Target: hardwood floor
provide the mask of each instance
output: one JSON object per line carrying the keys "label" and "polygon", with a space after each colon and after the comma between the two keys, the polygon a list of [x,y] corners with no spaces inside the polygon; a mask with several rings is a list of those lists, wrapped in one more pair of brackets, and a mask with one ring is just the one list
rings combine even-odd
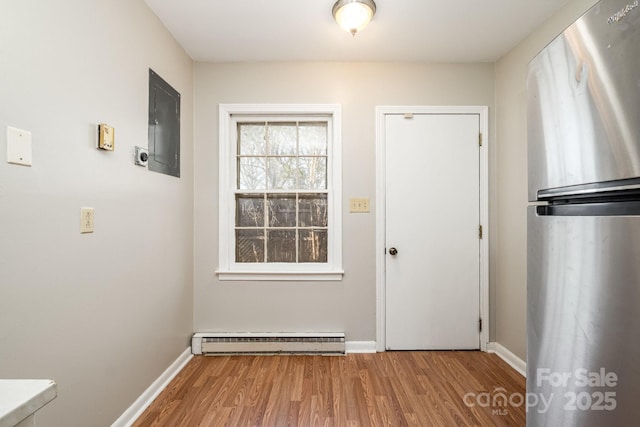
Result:
{"label": "hardwood floor", "polygon": [[525,407],[521,403],[525,393],[525,379],[496,355],[478,352],[449,351],[445,352],[411,352],[352,354],[344,356],[195,356],[135,423],[136,427],[159,426],[423,426],[525,426]]}

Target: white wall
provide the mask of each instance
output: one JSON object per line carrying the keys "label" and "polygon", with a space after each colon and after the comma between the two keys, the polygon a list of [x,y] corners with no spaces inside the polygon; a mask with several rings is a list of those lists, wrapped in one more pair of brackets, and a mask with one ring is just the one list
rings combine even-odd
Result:
{"label": "white wall", "polygon": [[[0,378],[51,378],[58,382],[59,397],[38,413],[38,426],[108,426],[187,348],[192,327],[193,192],[192,171],[193,63],[141,0],[59,0],[0,0]],[[153,68],[182,94],[182,179],[150,172],[133,164],[132,151],[135,145],[147,146],[148,68]],[[7,125],[33,132],[33,166],[29,168],[5,163]],[[115,127],[116,152],[103,152],[95,149],[96,125],[103,121]],[[95,234],[79,234],[79,207],[95,207]]]}
{"label": "white wall", "polygon": [[594,4],[596,0],[573,0],[515,48],[497,62],[495,67],[496,89],[497,157],[497,204],[494,210],[498,227],[494,236],[497,240],[495,279],[495,340],[524,360],[526,356],[526,218],[527,194],[526,75],[527,64],[540,50]]}
{"label": "white wall", "polygon": [[[376,336],[375,235],[375,105],[488,105],[493,115],[494,91],[494,64],[441,65],[384,63],[296,63],[210,64],[198,63],[195,67],[195,315],[194,329],[198,331],[344,331],[349,341],[374,341]],[[344,281],[339,282],[317,283],[254,283],[220,282],[214,273],[218,259],[218,109],[219,103],[340,103],[343,108],[343,224]],[[372,201],[370,214],[348,214],[348,198],[367,197]]]}

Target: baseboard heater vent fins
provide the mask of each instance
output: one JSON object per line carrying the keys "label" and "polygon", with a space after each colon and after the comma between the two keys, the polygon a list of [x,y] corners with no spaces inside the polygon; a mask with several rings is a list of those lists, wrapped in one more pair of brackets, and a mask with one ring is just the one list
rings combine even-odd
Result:
{"label": "baseboard heater vent fins", "polygon": [[277,354],[281,353],[296,354],[345,354],[345,338],[344,333],[195,333],[192,338],[192,354],[197,355],[259,354]]}

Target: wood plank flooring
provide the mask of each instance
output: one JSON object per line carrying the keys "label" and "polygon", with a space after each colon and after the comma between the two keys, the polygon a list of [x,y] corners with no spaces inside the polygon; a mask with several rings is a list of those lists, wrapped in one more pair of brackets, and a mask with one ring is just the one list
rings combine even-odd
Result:
{"label": "wood plank flooring", "polygon": [[[339,356],[195,356],[135,423],[134,427],[166,426],[431,426],[525,426],[525,406],[519,404],[525,393],[525,379],[496,355],[472,351],[420,352],[411,351]],[[500,399],[492,400],[497,396],[516,396],[509,405]]]}

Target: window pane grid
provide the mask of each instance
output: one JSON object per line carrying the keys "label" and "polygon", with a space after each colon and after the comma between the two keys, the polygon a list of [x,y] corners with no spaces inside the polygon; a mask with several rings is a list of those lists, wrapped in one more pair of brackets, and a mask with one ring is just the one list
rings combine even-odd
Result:
{"label": "window pane grid", "polygon": [[328,157],[328,122],[312,122],[292,121],[272,122],[238,123],[236,161],[237,178],[235,194],[236,202],[236,262],[268,263],[273,262],[327,262],[328,234],[329,230],[327,204],[329,191],[327,187]]}
{"label": "window pane grid", "polygon": [[247,194],[239,192],[236,196],[236,262],[250,262],[255,263],[286,262],[298,263],[305,262],[327,262],[327,239],[328,232],[327,211],[327,193],[275,193],[267,192]]}
{"label": "window pane grid", "polygon": [[298,190],[305,189],[320,190],[327,189],[328,157],[328,126],[326,122],[267,122],[238,123],[238,138],[236,154],[237,188],[244,190]]}

